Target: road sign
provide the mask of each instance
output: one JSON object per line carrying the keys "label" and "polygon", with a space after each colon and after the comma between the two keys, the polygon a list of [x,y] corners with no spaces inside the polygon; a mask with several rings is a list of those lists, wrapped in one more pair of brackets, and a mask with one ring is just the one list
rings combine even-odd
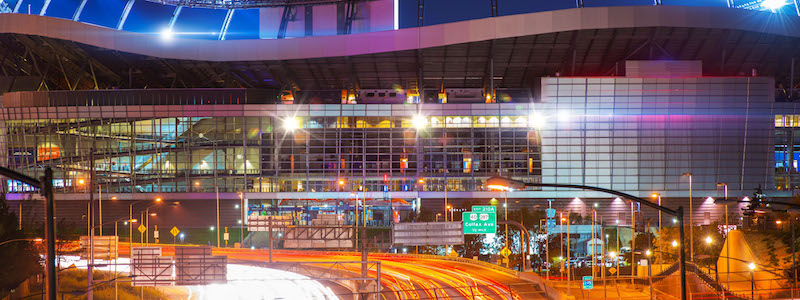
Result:
{"label": "road sign", "polygon": [[487,212],[496,213],[497,211],[497,207],[495,206],[472,206],[472,212]]}
{"label": "road sign", "polygon": [[589,290],[593,289],[593,277],[591,276],[583,276],[583,289],[585,290]]}
{"label": "road sign", "polygon": [[451,250],[448,254],[449,257],[457,257],[459,256],[458,253],[453,250]]}
{"label": "road sign", "polygon": [[608,269],[609,273],[613,275],[614,274],[617,272],[616,268],[612,267]]}
{"label": "road sign", "polygon": [[506,247],[504,247],[500,252],[500,254],[504,256],[504,257],[508,257],[511,253],[511,251]]}
{"label": "road sign", "polygon": [[173,227],[170,231],[170,232],[174,237],[177,236],[180,232],[177,227]]}
{"label": "road sign", "polygon": [[223,238],[226,242],[227,241],[229,240],[229,233],[225,232]]}
{"label": "road sign", "polygon": [[496,234],[496,212],[476,212],[472,211],[470,212],[463,212],[462,215],[464,234]]}
{"label": "road sign", "polygon": [[407,246],[449,245],[459,245],[464,244],[464,233],[462,227],[462,222],[416,222],[414,223],[394,223],[392,226],[392,238],[393,244],[401,244]]}
{"label": "road sign", "polygon": [[552,208],[548,208],[547,210],[546,208],[546,217],[549,218],[554,218],[556,213],[556,210]]}
{"label": "road sign", "polygon": [[159,231],[157,230],[156,229],[153,233],[153,237],[156,239],[160,238],[159,237]]}
{"label": "road sign", "polygon": [[138,230],[141,232],[139,233],[144,233],[147,229],[144,225],[140,225],[138,228]]}

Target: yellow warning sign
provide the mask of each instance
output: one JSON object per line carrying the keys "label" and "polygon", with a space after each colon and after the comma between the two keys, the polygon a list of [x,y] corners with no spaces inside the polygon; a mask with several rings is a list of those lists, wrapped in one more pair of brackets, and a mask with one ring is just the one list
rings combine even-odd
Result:
{"label": "yellow warning sign", "polygon": [[511,253],[511,251],[506,247],[504,247],[500,252],[501,255],[505,257],[508,257]]}
{"label": "yellow warning sign", "polygon": [[138,228],[138,230],[141,232],[139,233],[144,233],[147,229],[144,225],[140,225]]}
{"label": "yellow warning sign", "polygon": [[452,250],[448,253],[449,258],[450,257],[457,257],[459,256],[457,252]]}
{"label": "yellow warning sign", "polygon": [[170,232],[173,236],[177,236],[180,232],[177,227],[174,226],[170,231]]}
{"label": "yellow warning sign", "polygon": [[608,269],[609,273],[613,275],[614,274],[617,272],[617,269],[613,267],[612,267]]}

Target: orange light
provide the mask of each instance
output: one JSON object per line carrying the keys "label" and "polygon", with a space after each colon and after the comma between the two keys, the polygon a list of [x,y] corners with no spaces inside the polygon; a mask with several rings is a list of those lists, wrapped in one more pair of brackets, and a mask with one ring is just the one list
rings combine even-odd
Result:
{"label": "orange light", "polygon": [[77,181],[79,185],[83,185],[85,184],[85,180],[81,178],[82,179],[78,179],[78,181]]}
{"label": "orange light", "polygon": [[129,222],[132,223],[136,223],[139,221],[136,219],[130,219]]}
{"label": "orange light", "polygon": [[195,181],[194,184],[196,186],[200,186],[200,182],[199,181]]}
{"label": "orange light", "polygon": [[505,191],[509,190],[509,187],[501,185],[489,185],[486,187],[490,190],[494,190]]}
{"label": "orange light", "polygon": [[424,179],[419,179],[418,182],[420,184],[424,184],[425,183]]}
{"label": "orange light", "polygon": [[345,183],[345,181],[343,180],[339,180],[338,183],[340,186],[344,185]]}
{"label": "orange light", "polygon": [[162,198],[160,197],[158,197],[156,198],[155,199],[156,202],[161,202],[162,200]]}
{"label": "orange light", "polygon": [[776,220],[775,223],[779,225],[783,222],[780,220]]}
{"label": "orange light", "polygon": [[651,196],[653,198],[658,198],[659,196],[659,194],[657,193],[652,193]]}
{"label": "orange light", "polygon": [[112,200],[117,200],[117,197],[116,196],[112,196],[111,199]]}
{"label": "orange light", "polygon": [[41,242],[44,240],[41,238],[34,238],[33,241],[36,242]]}
{"label": "orange light", "polygon": [[150,213],[150,216],[157,216],[157,214],[155,213]]}
{"label": "orange light", "polygon": [[561,218],[561,221],[564,222],[566,221],[566,218]]}

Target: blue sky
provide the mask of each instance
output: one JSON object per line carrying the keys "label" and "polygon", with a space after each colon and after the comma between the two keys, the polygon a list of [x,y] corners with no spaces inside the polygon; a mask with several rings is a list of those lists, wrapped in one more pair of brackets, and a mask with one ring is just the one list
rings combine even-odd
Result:
{"label": "blue sky", "polygon": [[[425,25],[431,25],[486,17],[490,16],[489,0],[425,0]],[[184,8],[173,31],[190,33],[180,37],[214,39],[225,17],[225,10],[219,10],[192,8]],[[166,27],[174,8],[142,0],[137,0],[124,27],[125,30],[148,33],[158,33]],[[127,0],[88,0],[80,21],[107,27],[115,27]],[[505,15],[571,8],[575,7],[575,0],[498,0],[498,10],[500,15]],[[258,39],[258,11],[254,9],[236,11],[229,28],[228,39]],[[81,0],[52,0],[45,15],[62,18],[71,18]],[[400,0],[400,28],[413,27],[417,25],[417,0]],[[652,0],[584,0],[584,6],[605,6],[652,5]],[[710,6],[726,7],[726,0],[662,0],[663,5]],[[45,0],[6,0],[7,3],[14,4],[18,1],[23,1],[20,12],[27,13],[29,8],[32,13],[38,14]],[[787,12],[793,11],[794,7],[787,7]]]}

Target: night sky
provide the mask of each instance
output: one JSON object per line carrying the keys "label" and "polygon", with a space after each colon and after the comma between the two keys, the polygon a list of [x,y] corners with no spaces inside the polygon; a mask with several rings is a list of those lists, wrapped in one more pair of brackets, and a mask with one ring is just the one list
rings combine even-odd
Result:
{"label": "night sky", "polygon": [[[489,0],[425,0],[425,25],[431,25],[486,17],[490,16]],[[181,32],[180,38],[193,38],[214,39],[225,17],[225,10],[219,10],[192,8],[184,8],[174,28],[174,32]],[[135,3],[124,28],[129,31],[149,33],[158,33],[166,27],[174,8],[142,0]],[[115,27],[127,0],[88,0],[80,21],[107,27]],[[575,7],[575,0],[498,0],[498,10],[500,15],[505,15],[571,8]],[[227,39],[258,39],[258,11],[254,9],[236,11],[229,28]],[[52,0],[46,15],[61,18],[71,18],[81,0]],[[417,25],[417,0],[400,0],[400,28],[413,27]],[[653,0],[583,0],[586,7],[600,6],[652,5]],[[663,0],[663,5],[712,6],[726,7],[726,0]],[[19,0],[24,2],[19,12],[28,13],[28,6],[33,14],[38,14],[45,0]],[[5,0],[13,7],[15,0]]]}

